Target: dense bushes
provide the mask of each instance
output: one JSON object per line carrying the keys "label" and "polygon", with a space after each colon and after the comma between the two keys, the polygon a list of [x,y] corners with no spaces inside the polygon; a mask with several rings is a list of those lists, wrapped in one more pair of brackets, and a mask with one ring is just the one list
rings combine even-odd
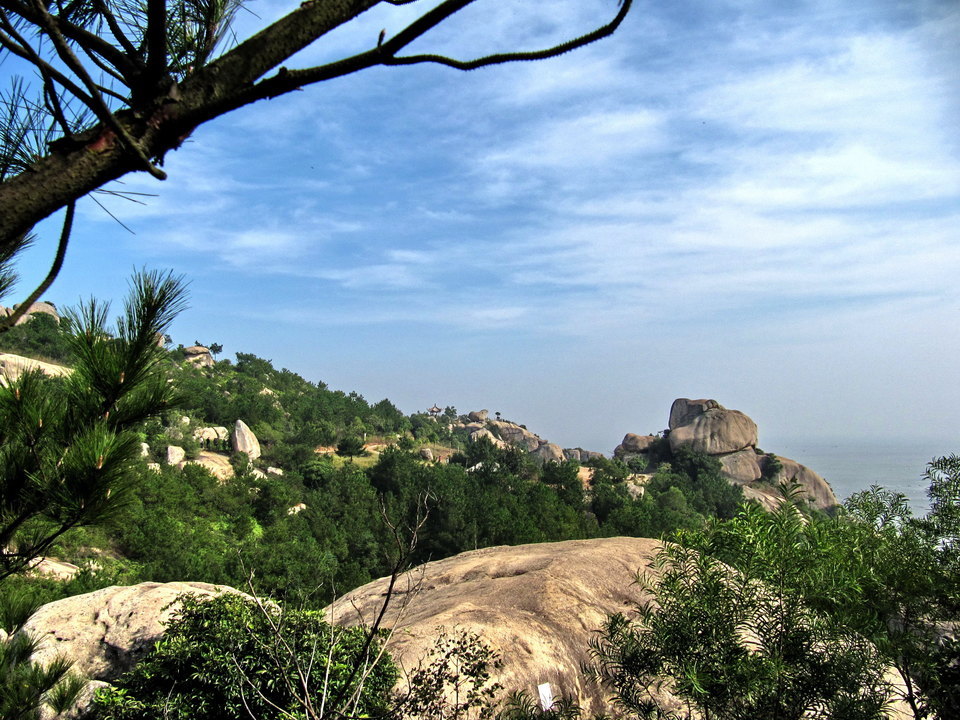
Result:
{"label": "dense bushes", "polygon": [[367,647],[366,636],[360,629],[333,628],[315,611],[281,611],[278,605],[257,603],[238,595],[224,594],[211,600],[184,596],[178,613],[162,639],[136,667],[98,695],[95,704],[97,717],[107,720],[153,720],[160,717],[176,720],[227,720],[342,716],[351,717],[384,716],[390,708],[390,692],[397,678],[397,669],[375,642]]}

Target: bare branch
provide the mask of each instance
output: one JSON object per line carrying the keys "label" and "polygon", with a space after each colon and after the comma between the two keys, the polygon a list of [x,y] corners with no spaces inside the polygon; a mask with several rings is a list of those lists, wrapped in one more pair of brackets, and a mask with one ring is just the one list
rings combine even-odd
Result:
{"label": "bare branch", "polygon": [[25,315],[33,303],[37,301],[50,286],[61,270],[70,237],[75,211],[75,201],[67,206],[66,214],[59,239],[57,251],[52,265],[47,275],[37,288],[0,324],[0,333],[14,326],[19,319]]}
{"label": "bare branch", "polygon": [[493,54],[467,61],[453,59],[442,55],[426,54],[403,57],[394,57],[384,60],[384,65],[407,65],[423,63],[437,63],[460,70],[467,71],[487,66],[511,62],[540,60],[558,56],[592,43],[613,34],[625,18],[632,4],[632,0],[622,0],[621,8],[612,21],[592,32],[566,42],[544,49],[536,51],[504,53]]}
{"label": "bare branch", "polygon": [[[47,14],[51,19],[55,27],[66,37],[83,47],[91,49],[105,59],[130,80],[136,77],[143,68],[133,58],[129,58],[126,54],[95,34],[75,25],[64,19]],[[40,12],[26,3],[18,0],[0,0],[0,8],[20,16],[37,26],[43,26],[43,18]]]}
{"label": "bare branch", "polygon": [[147,24],[145,38],[147,45],[147,62],[146,75],[148,92],[154,91],[156,84],[161,81],[167,70],[167,19],[166,0],[147,0]]}
{"label": "bare branch", "polygon": [[60,84],[68,91],[89,107],[93,101],[83,90],[61,72],[41,58],[29,43],[24,40],[10,21],[5,11],[0,10],[0,25],[7,34],[0,33],[0,43],[14,54],[32,63],[42,74],[46,74]]}
{"label": "bare branch", "polygon": [[97,0],[95,4],[95,9],[97,13],[103,17],[112,34],[128,56],[135,58],[139,58],[139,53],[127,37],[120,26],[115,16],[109,9],[103,0]]}
{"label": "bare branch", "polygon": [[[292,70],[282,67],[277,74],[253,85],[245,87],[232,96],[229,108],[234,109],[259,100],[275,97],[305,86],[343,76],[378,65],[407,65],[423,63],[437,63],[465,71],[491,65],[520,61],[533,61],[551,58],[595,42],[614,33],[631,9],[632,0],[623,0],[619,11],[610,22],[589,33],[557,45],[536,51],[495,54],[467,61],[456,60],[445,56],[429,54],[396,58],[395,54],[476,0],[447,0],[412,23],[399,33],[371,50],[328,64],[311,68]],[[403,2],[390,4],[408,4]]]}
{"label": "bare branch", "polygon": [[117,134],[127,149],[136,155],[150,174],[159,179],[166,179],[166,173],[154,166],[138,143],[114,116],[100,94],[96,84],[73,52],[56,26],[53,19],[40,0],[34,0],[35,6],[40,14],[43,25],[54,44],[62,60],[81,80],[87,88],[93,101],[91,108],[100,120]]}

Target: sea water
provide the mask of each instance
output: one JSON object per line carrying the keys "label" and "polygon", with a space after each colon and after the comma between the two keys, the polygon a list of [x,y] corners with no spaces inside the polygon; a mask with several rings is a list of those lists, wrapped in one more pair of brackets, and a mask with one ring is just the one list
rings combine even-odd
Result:
{"label": "sea water", "polygon": [[908,440],[900,438],[892,440],[809,440],[785,439],[769,445],[779,455],[793,459],[817,472],[829,482],[840,502],[853,493],[877,485],[905,494],[915,514],[922,515],[928,511],[929,503],[926,493],[928,484],[923,476],[929,462],[935,458],[960,452],[960,442]]}

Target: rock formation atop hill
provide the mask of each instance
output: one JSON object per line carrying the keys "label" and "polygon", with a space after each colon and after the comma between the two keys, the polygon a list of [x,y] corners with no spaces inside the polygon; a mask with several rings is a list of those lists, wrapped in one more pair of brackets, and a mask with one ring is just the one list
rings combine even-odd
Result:
{"label": "rock formation atop hill", "polygon": [[499,447],[511,446],[522,450],[545,462],[562,462],[566,460],[585,461],[591,457],[599,457],[601,453],[575,448],[563,448],[540,437],[523,426],[516,423],[499,419],[493,420],[488,419],[489,410],[471,411],[451,426],[451,429],[465,431],[471,441],[476,442],[482,438],[488,440]]}
{"label": "rock formation atop hill", "polygon": [[[52,303],[46,302],[34,302],[28,309],[25,314],[18,319],[15,325],[21,325],[33,319],[36,315],[41,314],[49,315],[59,322],[60,317],[56,308]],[[0,316],[9,316],[21,306],[18,304],[9,309],[0,305]]]}
{"label": "rock formation atop hill", "polygon": [[252,461],[259,458],[261,454],[261,450],[259,442],[256,436],[243,420],[237,419],[234,430],[231,436],[232,449],[236,452],[245,452]]}
{"label": "rock formation atop hill", "polygon": [[[654,540],[623,537],[486,548],[430,563],[408,578],[388,609],[386,627],[396,627],[387,646],[399,664],[409,672],[431,648],[441,626],[449,632],[463,630],[477,634],[486,645],[500,654],[503,663],[494,676],[507,694],[520,689],[536,699],[538,686],[549,682],[555,698],[564,695],[575,698],[589,715],[612,710],[603,691],[581,673],[581,665],[589,660],[589,641],[610,613],[628,613],[641,598],[635,579],[637,571],[654,570],[651,562],[661,543]],[[328,608],[328,618],[339,624],[357,624],[376,615],[383,600],[388,580],[384,578],[352,591]]]}
{"label": "rock formation atop hill", "polygon": [[209,367],[214,366],[215,362],[209,349],[203,346],[195,345],[183,349],[186,361],[200,367]]}
{"label": "rock formation atop hill", "polygon": [[[758,450],[758,431],[756,423],[742,412],[725,408],[714,399],[675,399],[670,411],[668,429],[664,434],[672,452],[683,446],[717,457],[721,463],[723,473],[732,483],[742,486],[746,497],[758,500],[766,507],[773,507],[780,501],[779,487],[779,483],[797,483],[802,489],[811,505],[820,509],[827,509],[837,504],[836,498],[828,483],[814,471],[793,460]],[[628,459],[636,457],[643,458],[658,438],[654,436],[641,436],[629,433],[614,451],[615,458]]]}

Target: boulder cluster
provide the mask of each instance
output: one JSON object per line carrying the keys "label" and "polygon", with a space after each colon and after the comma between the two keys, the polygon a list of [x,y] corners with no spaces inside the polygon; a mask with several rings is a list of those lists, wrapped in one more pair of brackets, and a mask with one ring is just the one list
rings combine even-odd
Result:
{"label": "boulder cluster", "polygon": [[[52,316],[59,323],[60,317],[56,308],[52,303],[46,302],[34,302],[27,310],[24,315],[19,318],[15,324],[20,325],[30,321],[38,314],[44,314]],[[11,309],[0,305],[0,318],[9,316],[19,309],[20,305],[14,305]]]}
{"label": "boulder cluster", "polygon": [[[733,483],[743,487],[745,496],[756,499],[769,508],[779,503],[780,494],[778,487],[781,483],[796,483],[802,490],[811,506],[826,510],[838,503],[828,483],[814,471],[793,460],[758,450],[758,431],[756,423],[742,412],[725,408],[714,400],[680,398],[674,401],[670,411],[668,429],[663,433],[672,453],[684,446],[717,458],[721,464],[723,474]],[[628,433],[614,452],[615,457],[627,460],[638,457],[645,457],[650,448],[659,438]]]}
{"label": "boulder cluster", "polygon": [[466,432],[470,440],[475,442],[481,439],[487,439],[499,448],[514,447],[522,450],[544,462],[561,462],[571,460],[583,462],[593,457],[600,457],[602,453],[575,448],[563,448],[540,437],[523,426],[516,423],[499,419],[490,420],[488,410],[471,411],[450,426],[450,430]]}

